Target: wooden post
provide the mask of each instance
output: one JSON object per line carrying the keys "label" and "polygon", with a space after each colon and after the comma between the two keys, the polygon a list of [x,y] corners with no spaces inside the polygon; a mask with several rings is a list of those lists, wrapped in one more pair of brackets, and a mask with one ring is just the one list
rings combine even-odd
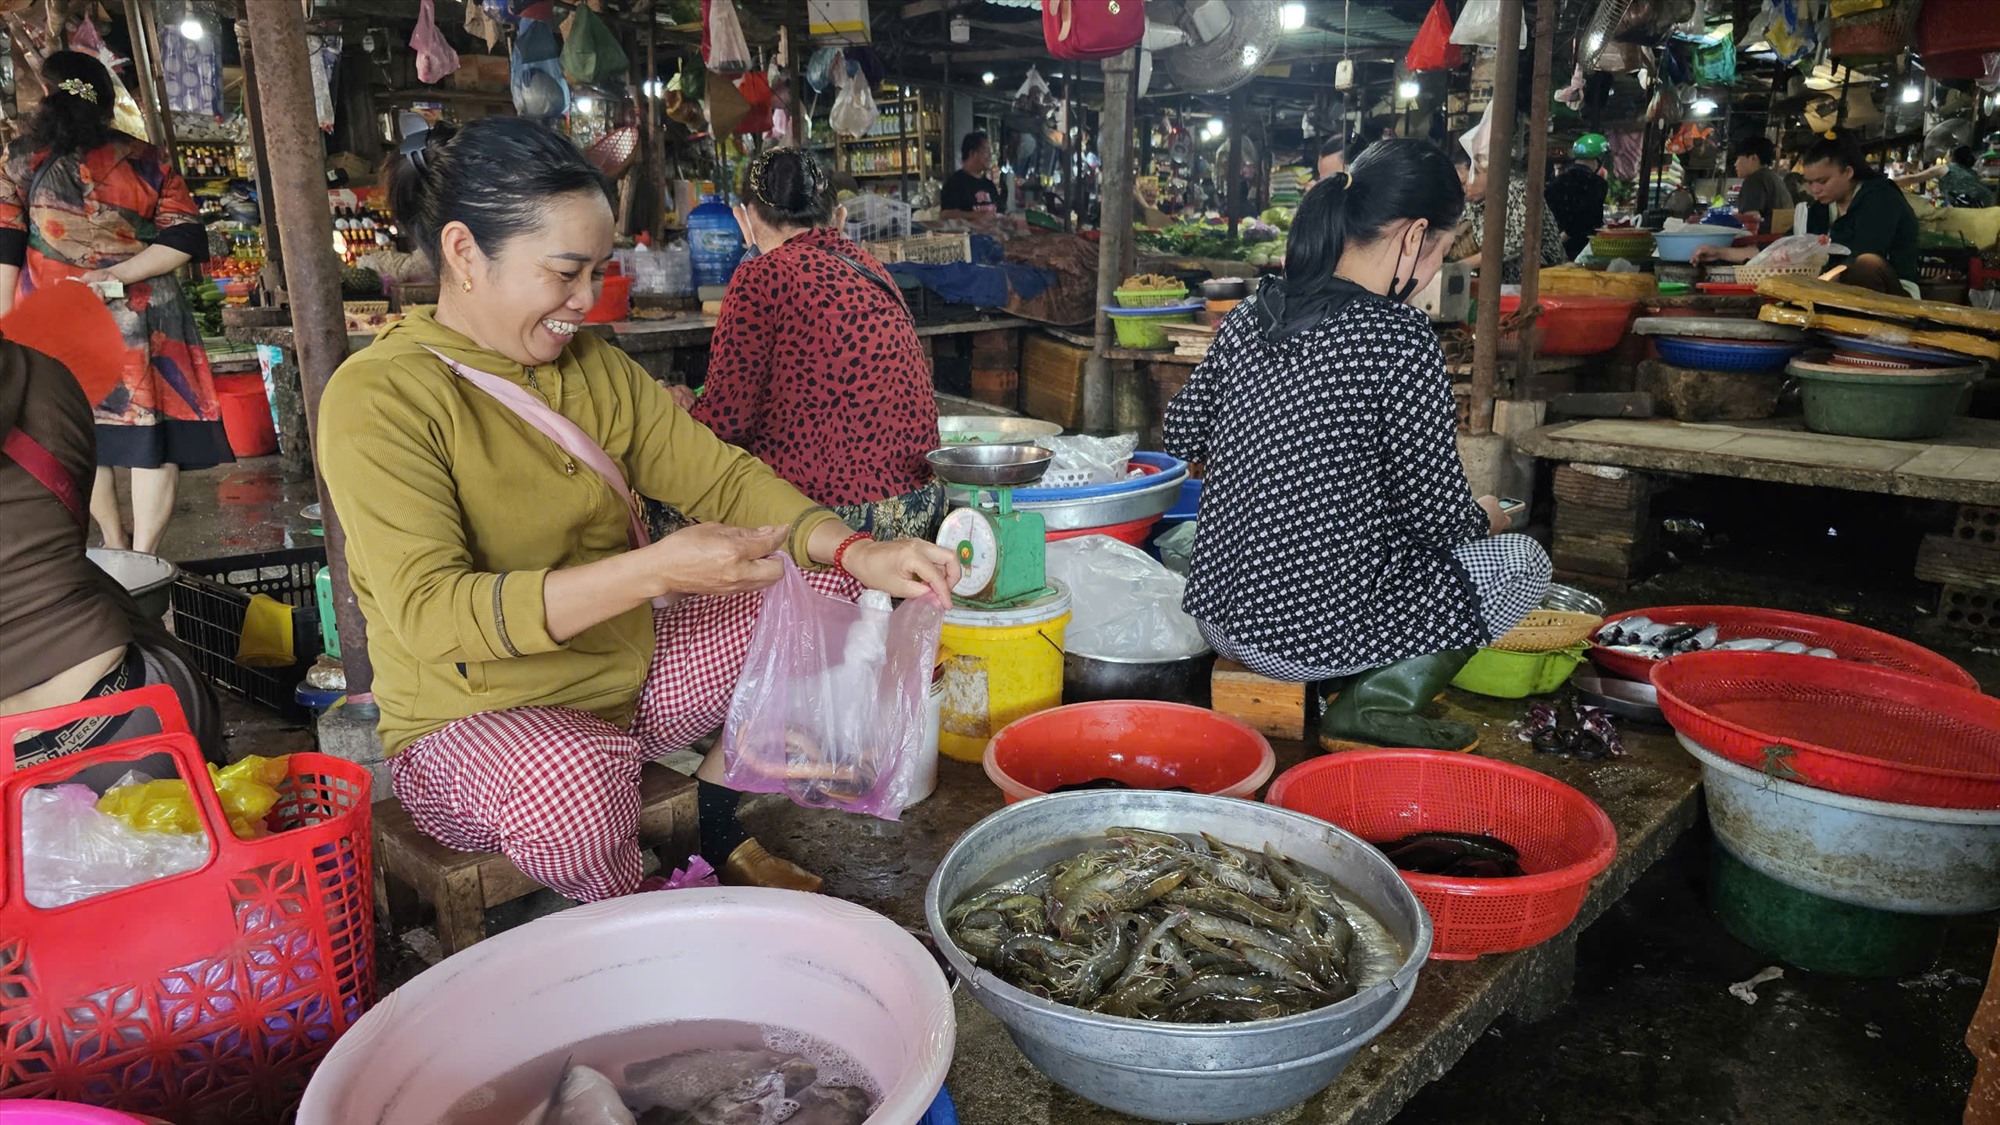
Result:
{"label": "wooden post", "polygon": [[[125,11],[139,91],[138,102],[148,128],[150,142],[160,149],[170,165],[175,163],[175,140],[168,111],[157,38],[158,32],[156,5],[128,3]],[[61,44],[52,44],[53,49],[61,49]]]}
{"label": "wooden post", "polygon": [[1096,347],[1085,370],[1084,409],[1086,430],[1099,433],[1110,426],[1112,419],[1111,379],[1108,355],[1114,333],[1109,317],[1101,310],[1114,303],[1114,292],[1124,275],[1122,263],[1132,243],[1132,206],[1133,186],[1131,94],[1137,67],[1137,49],[1129,49],[1120,55],[1104,60],[1104,106],[1099,129],[1101,160],[1100,186],[1101,196],[1100,248],[1095,321]]}
{"label": "wooden post", "polygon": [[[273,203],[273,190],[263,124],[263,114],[255,76],[256,66],[247,26],[247,6],[251,0],[238,0],[238,14],[235,28],[244,75],[244,107],[253,149],[254,173],[267,269],[263,273],[264,292],[272,305],[282,305],[284,294],[282,242],[278,230]],[[295,467],[291,458],[287,457],[287,475],[290,479],[295,468],[302,481],[310,472],[310,455],[300,458]]]}
{"label": "wooden post", "polygon": [[[1532,308],[1538,299],[1540,266],[1546,205],[1545,198],[1553,59],[1553,43],[1556,36],[1555,17],[1558,0],[1537,0],[1527,158],[1528,162],[1522,252],[1522,309]],[[1517,384],[1531,377],[1540,334],[1538,322],[1523,329],[1516,369]]]}
{"label": "wooden post", "polygon": [[[334,230],[324,185],[324,146],[316,118],[303,10],[297,3],[261,0],[248,6],[248,25],[253,54],[261,63],[256,72],[278,226],[293,251],[285,262],[294,336],[312,441],[316,449],[318,408],[329,379],[347,353],[347,337],[340,290],[340,261],[329,251]],[[372,677],[365,626],[348,578],[344,527],[321,479],[319,487],[336,618],[349,694],[358,695],[371,691]]]}
{"label": "wooden post", "polygon": [[1519,64],[1519,38],[1523,0],[1502,0],[1490,131],[1482,245],[1478,279],[1478,303],[1469,427],[1474,434],[1491,433],[1497,383],[1500,306],[1504,258],[1507,198],[1511,174]]}
{"label": "wooden post", "polygon": [[1228,104],[1228,118],[1229,136],[1226,176],[1227,184],[1227,207],[1228,229],[1232,238],[1237,236],[1244,210],[1245,186],[1240,173],[1247,95],[1242,87],[1230,94]]}

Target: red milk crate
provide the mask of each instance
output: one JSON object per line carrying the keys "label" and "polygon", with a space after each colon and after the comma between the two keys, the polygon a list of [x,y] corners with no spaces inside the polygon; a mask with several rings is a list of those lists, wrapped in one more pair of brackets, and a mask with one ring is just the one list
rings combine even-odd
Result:
{"label": "red milk crate", "polygon": [[[0,1098],[54,1098],[185,1122],[277,1122],[295,1110],[313,1067],[376,999],[368,771],[320,753],[292,754],[266,838],[245,841],[231,833],[205,765],[171,689],[157,686],[65,707],[0,718],[0,748],[25,729],[53,729],[85,717],[152,708],[163,731],[15,771],[10,755],[0,755]],[[21,810],[27,790],[66,781],[85,768],[169,754],[180,777],[188,780],[211,855],[194,869],[52,909],[33,906],[25,897]]]}

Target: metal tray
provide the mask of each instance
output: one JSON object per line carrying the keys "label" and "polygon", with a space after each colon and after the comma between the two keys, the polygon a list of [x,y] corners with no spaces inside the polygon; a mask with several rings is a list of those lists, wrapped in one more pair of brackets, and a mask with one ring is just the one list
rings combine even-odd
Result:
{"label": "metal tray", "polygon": [[1656,690],[1651,684],[1597,676],[1586,665],[1578,670],[1569,681],[1586,703],[1601,707],[1616,717],[1658,726],[1668,725],[1658,704]]}

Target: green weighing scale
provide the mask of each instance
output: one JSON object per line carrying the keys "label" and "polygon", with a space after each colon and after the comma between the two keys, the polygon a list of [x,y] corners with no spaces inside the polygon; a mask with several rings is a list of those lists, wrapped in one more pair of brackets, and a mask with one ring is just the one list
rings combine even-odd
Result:
{"label": "green weighing scale", "polygon": [[945,483],[975,490],[974,504],[948,512],[937,538],[938,544],[957,552],[963,575],[953,588],[954,602],[964,607],[993,610],[1017,606],[1054,593],[1046,575],[1046,528],[1039,512],[1013,510],[1012,489],[1032,484],[1043,476],[1054,456],[1048,448],[1020,444],[957,445],[933,451],[926,456],[936,476]]}

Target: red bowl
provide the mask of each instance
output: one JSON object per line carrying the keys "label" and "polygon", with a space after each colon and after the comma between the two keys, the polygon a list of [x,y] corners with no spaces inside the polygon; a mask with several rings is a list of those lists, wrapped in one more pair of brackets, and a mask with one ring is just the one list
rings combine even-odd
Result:
{"label": "red bowl", "polygon": [[[1834,619],[1764,608],[1714,605],[1647,607],[1607,617],[1605,628],[1631,616],[1644,616],[1656,623],[1673,624],[1716,625],[1720,640],[1761,637],[1833,649],[1843,661],[1858,661],[1978,691],[1979,684],[1969,673],[1944,657],[1911,641]],[[1589,654],[1592,661],[1607,672],[1626,679],[1649,683],[1657,661],[1594,644]]]}
{"label": "red bowl", "polygon": [[1062,786],[1103,779],[1113,780],[1136,789],[1157,790],[1184,787],[1203,794],[1248,798],[1270,778],[1275,768],[1275,753],[1264,736],[1239,721],[1203,708],[1165,702],[1116,700],[1074,704],[1024,717],[1003,728],[989,743],[983,758],[984,770],[1010,803],[1045,794]]}
{"label": "red bowl", "polygon": [[1272,784],[1265,803],[1318,817],[1370,841],[1387,842],[1422,830],[1489,834],[1517,848],[1525,875],[1512,878],[1467,878],[1400,872],[1433,920],[1432,959],[1458,960],[1528,948],[1560,933],[1575,919],[1593,880],[1617,855],[1617,834],[1606,812],[1587,796],[1559,780],[1522,766],[1466,754],[1423,750],[1389,749],[1351,751],[1319,757],[1288,770]]}
{"label": "red bowl", "polygon": [[[1632,300],[1605,297],[1544,295],[1538,299],[1544,312],[1537,322],[1541,332],[1541,354],[1556,356],[1585,356],[1610,351],[1618,346],[1630,325],[1638,303]],[[1518,312],[1521,298],[1502,296],[1500,308],[1503,316]]]}

